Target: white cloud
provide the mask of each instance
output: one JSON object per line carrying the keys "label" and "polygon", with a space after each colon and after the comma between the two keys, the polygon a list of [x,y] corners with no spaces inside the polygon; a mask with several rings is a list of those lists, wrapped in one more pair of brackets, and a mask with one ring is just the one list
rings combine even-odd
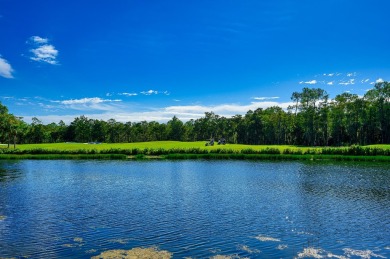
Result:
{"label": "white cloud", "polygon": [[381,78],[379,78],[374,82],[377,83],[382,83],[385,81]]}
{"label": "white cloud", "polygon": [[312,85],[317,84],[317,80],[310,80],[312,81],[307,81],[303,83],[308,84]]}
{"label": "white cloud", "polygon": [[56,59],[58,54],[58,50],[56,50],[54,46],[49,44],[46,44],[30,50],[30,51],[35,55],[30,58],[35,61],[48,63],[53,65],[58,64],[58,61]]}
{"label": "white cloud", "polygon": [[123,92],[125,93],[120,93],[117,95],[130,96],[128,97],[132,96],[136,96],[139,94],[135,93],[129,93]]}
{"label": "white cloud", "polygon": [[336,74],[334,73],[330,73],[328,74],[324,73],[323,76],[327,76],[332,77]]}
{"label": "white cloud", "polygon": [[334,83],[335,82],[331,81],[326,84],[328,85],[333,85]]}
{"label": "white cloud", "polygon": [[98,97],[94,97],[92,98],[88,98],[74,99],[58,101],[49,101],[52,103],[58,103],[59,105],[57,108],[64,110],[65,109],[69,109],[81,111],[116,111],[118,108],[119,103],[123,101],[122,100],[116,99],[103,99]]}
{"label": "white cloud", "polygon": [[6,78],[13,78],[12,72],[14,71],[8,61],[0,56],[0,76]]}
{"label": "white cloud", "polygon": [[346,85],[344,86],[349,85],[354,85],[355,83],[355,79],[351,79],[347,81],[343,81],[339,82],[339,85]]}
{"label": "white cloud", "polygon": [[42,38],[38,36],[33,36],[30,38],[32,42],[40,44],[44,44],[48,43],[48,39],[46,38]]}
{"label": "white cloud", "polygon": [[153,90],[148,90],[150,91],[144,91],[140,92],[141,94],[148,95],[157,94],[160,92]]}
{"label": "white cloud", "polygon": [[[236,104],[204,105],[178,105],[151,109],[151,107],[142,111],[127,112],[130,110],[128,106],[115,106],[111,105],[107,107],[102,107],[102,99],[86,98],[77,100],[70,100],[62,101],[60,102],[72,103],[72,108],[77,110],[83,110],[82,114],[91,119],[100,119],[107,120],[112,118],[120,122],[126,122],[130,121],[134,122],[141,121],[153,121],[166,122],[170,120],[173,116],[177,116],[180,120],[185,121],[192,119],[197,119],[204,116],[204,113],[212,111],[221,116],[230,117],[239,114],[244,115],[247,111],[262,108],[264,109],[273,106],[278,106],[284,109],[286,109],[295,103],[289,102],[281,103],[272,101],[260,102],[252,102],[244,105]],[[61,120],[67,123],[71,122],[80,115],[56,115],[36,116],[45,123],[57,122]],[[31,121],[32,116],[24,116],[25,121]],[[94,104],[89,107],[81,106],[91,102]],[[104,113],[96,113],[97,108],[97,107]],[[88,109],[90,113],[85,113]]]}
{"label": "white cloud", "polygon": [[121,100],[115,99],[117,100],[106,99],[102,99],[98,97],[94,97],[92,98],[72,99],[68,100],[58,101],[52,101],[54,102],[58,102],[62,104],[68,105],[77,104],[94,104],[106,102],[121,102]]}
{"label": "white cloud", "polygon": [[369,82],[370,79],[365,79],[361,80],[361,83],[365,83]]}
{"label": "white cloud", "polygon": [[254,97],[251,99],[260,100],[268,100],[277,99],[280,97]]}
{"label": "white cloud", "polygon": [[29,51],[34,54],[33,55],[30,59],[38,62],[42,62],[54,65],[58,64],[57,57],[59,52],[58,51],[53,44],[48,44],[49,40],[46,38],[42,38],[38,36],[33,36],[30,38],[30,42],[26,42],[35,46]]}
{"label": "white cloud", "polygon": [[357,76],[355,75],[358,73],[355,72],[351,73],[347,73],[347,77]]}

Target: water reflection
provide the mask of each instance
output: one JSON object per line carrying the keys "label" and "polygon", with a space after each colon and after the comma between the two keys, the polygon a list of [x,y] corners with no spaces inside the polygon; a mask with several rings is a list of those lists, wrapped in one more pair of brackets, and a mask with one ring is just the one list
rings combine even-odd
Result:
{"label": "water reflection", "polygon": [[18,168],[18,162],[8,162],[0,161],[0,182],[5,182],[14,180],[20,177],[21,177],[22,174],[20,168]]}
{"label": "water reflection", "polygon": [[[389,166],[371,166],[355,164],[313,164],[308,163],[301,166],[299,170],[300,182],[299,201],[301,209],[301,219],[297,218],[297,225],[304,226],[307,232],[314,233],[312,237],[307,237],[307,245],[301,256],[316,252],[311,257],[316,257],[322,250],[315,250],[323,243],[331,243],[331,247],[335,251],[342,254],[344,244],[357,242],[371,244],[371,248],[385,247],[389,240],[389,232],[387,231],[390,221],[388,212],[390,208],[389,203],[390,199]],[[309,243],[318,243],[314,248]],[[340,226],[339,222],[347,222]]]}
{"label": "water reflection", "polygon": [[0,168],[10,171],[17,170],[17,180],[0,182],[0,254],[5,257],[58,258],[87,258],[100,255],[108,251],[130,251],[136,248],[152,248],[158,251],[166,251],[176,258],[289,258],[310,255],[320,256],[331,255],[337,258],[365,255],[374,256],[390,256],[389,244],[390,206],[390,173],[388,165],[328,164],[289,162],[197,161],[157,161],[151,162],[107,161],[22,161],[17,163],[2,162]]}

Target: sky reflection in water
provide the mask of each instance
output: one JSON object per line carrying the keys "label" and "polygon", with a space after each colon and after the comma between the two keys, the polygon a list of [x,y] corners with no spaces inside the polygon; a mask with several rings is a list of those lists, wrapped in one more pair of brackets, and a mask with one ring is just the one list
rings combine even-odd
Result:
{"label": "sky reflection in water", "polygon": [[206,258],[218,255],[233,255],[252,258],[279,258],[329,256],[336,258],[359,258],[390,257],[390,230],[390,169],[388,165],[345,163],[259,162],[227,161],[161,161],[157,162],[99,161],[25,161],[15,162],[1,161],[0,169],[0,255],[7,257],[24,256],[34,258],[61,257],[89,258],[108,250],[119,249],[129,250],[138,247],[157,247],[173,254],[173,258],[193,257]]}

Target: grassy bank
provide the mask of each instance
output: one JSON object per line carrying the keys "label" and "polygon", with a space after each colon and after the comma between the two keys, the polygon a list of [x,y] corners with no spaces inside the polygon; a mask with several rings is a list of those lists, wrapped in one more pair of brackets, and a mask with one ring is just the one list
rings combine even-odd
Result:
{"label": "grassy bank", "polygon": [[353,161],[376,162],[390,162],[390,156],[356,156],[334,155],[311,155],[307,154],[303,155],[267,154],[246,154],[236,153],[230,154],[209,153],[205,154],[171,154],[154,156],[141,154],[130,156],[119,154],[22,154],[18,155],[14,154],[0,154],[0,160],[21,160],[25,159],[32,160],[157,160],[225,160],[269,160],[273,161],[280,160],[299,160],[322,161],[334,160],[335,161]]}
{"label": "grassy bank", "polygon": [[354,161],[377,162],[390,162],[390,156],[354,156],[332,155],[289,155],[279,154],[281,155],[271,154],[216,154],[210,153],[208,154],[173,154],[165,155],[164,158],[173,160],[192,159],[218,160],[303,160],[322,161],[326,160],[345,161]]}
{"label": "grassy bank", "polygon": [[0,159],[123,159],[127,158],[134,159],[156,158],[169,159],[248,159],[289,160],[293,159],[306,160],[325,160],[376,161],[390,161],[390,145],[359,146],[341,147],[307,147],[280,145],[249,145],[233,144],[209,146],[204,146],[205,142],[190,142],[162,141],[160,142],[126,143],[102,144],[62,143],[18,145],[16,149],[0,147]]}
{"label": "grassy bank", "polygon": [[[99,151],[104,150],[115,149],[128,150],[137,149],[141,150],[146,149],[155,149],[153,150],[162,149],[166,150],[181,149],[200,149],[205,150],[230,149],[236,151],[247,149],[262,150],[270,147],[281,150],[288,149],[293,149],[306,150],[310,147],[301,147],[289,145],[254,145],[232,144],[223,145],[205,146],[205,141],[190,142],[170,141],[155,141],[151,142],[120,143],[103,143],[99,144],[77,143],[55,143],[33,144],[16,145],[17,149],[22,150],[47,149],[48,150],[66,150],[70,151],[85,150],[94,150]],[[6,146],[2,145],[0,149],[6,149]]]}
{"label": "grassy bank", "polygon": [[91,159],[96,160],[123,160],[129,158],[125,155],[117,154],[0,154],[0,160],[17,160],[21,159],[40,160],[87,160]]}

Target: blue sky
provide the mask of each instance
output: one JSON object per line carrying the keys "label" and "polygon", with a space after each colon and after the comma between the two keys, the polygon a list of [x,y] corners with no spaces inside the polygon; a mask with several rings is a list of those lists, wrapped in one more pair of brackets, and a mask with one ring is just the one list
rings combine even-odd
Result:
{"label": "blue sky", "polygon": [[41,0],[37,1],[0,0],[0,101],[8,107],[11,113],[23,117],[28,123],[34,115],[46,123],[64,121],[69,122],[79,115],[105,120],[112,118],[122,122],[148,120],[167,121],[175,115],[184,121],[202,116],[208,110],[224,116],[243,114],[250,109],[263,108],[276,105],[286,108],[289,104],[292,92],[299,91],[304,87],[318,87],[326,90],[332,97],[346,91],[362,95],[378,80],[390,80],[390,22],[388,18],[389,1],[337,0],[256,0],[238,1],[234,0],[196,1],[138,1],[126,0],[105,1]]}

